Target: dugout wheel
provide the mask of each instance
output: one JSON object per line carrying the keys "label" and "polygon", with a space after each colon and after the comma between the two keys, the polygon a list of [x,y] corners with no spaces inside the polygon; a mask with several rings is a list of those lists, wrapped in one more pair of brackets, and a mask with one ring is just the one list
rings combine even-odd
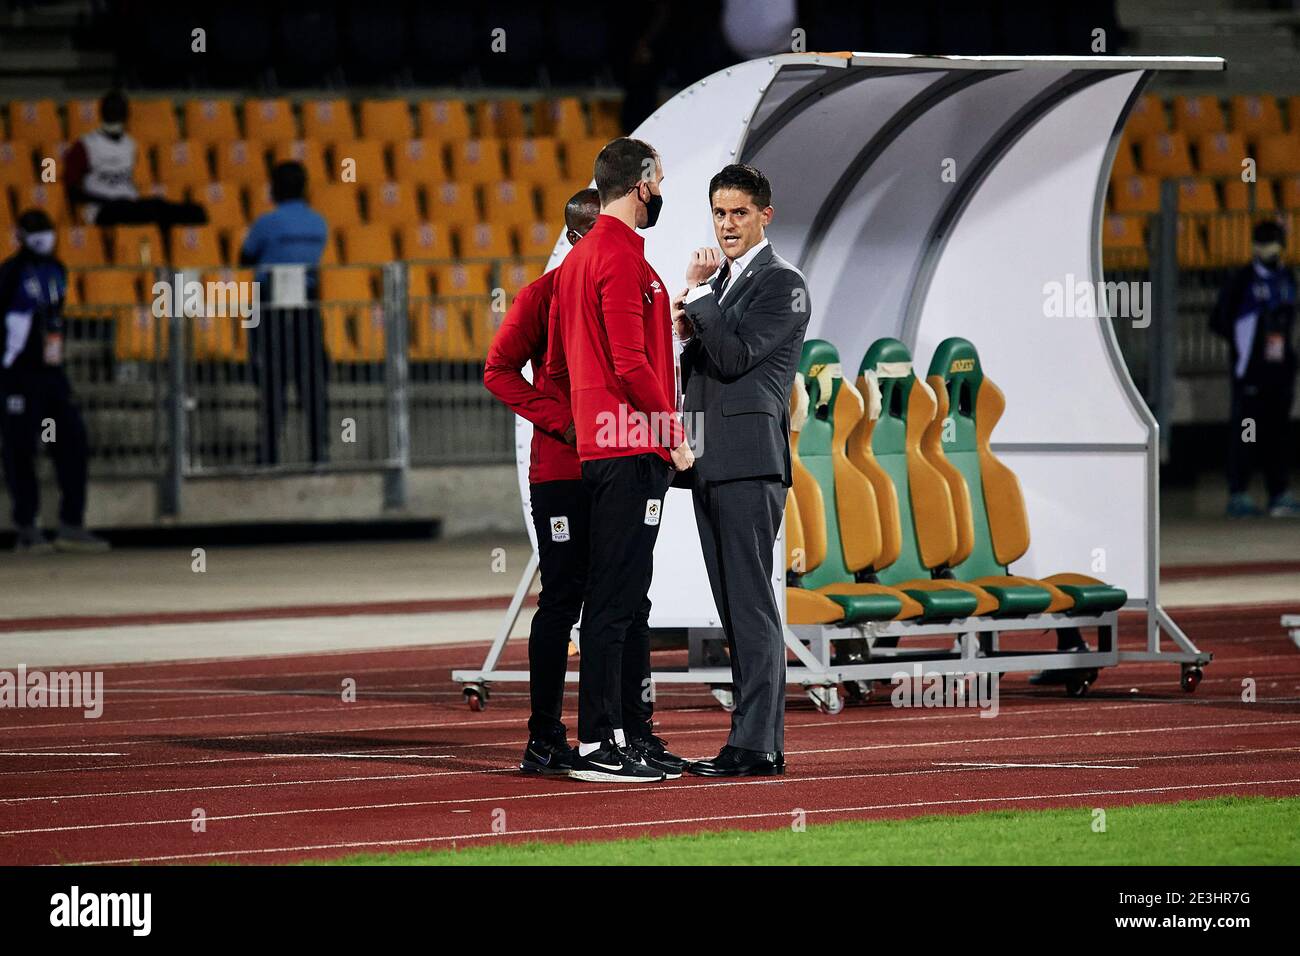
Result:
{"label": "dugout wheel", "polygon": [[734,712],[736,706],[735,701],[733,685],[727,684],[716,684],[710,686],[711,693],[725,712],[730,713]]}
{"label": "dugout wheel", "polygon": [[1186,693],[1194,693],[1201,681],[1203,674],[1202,670],[1199,666],[1183,664],[1181,668],[1180,686]]}
{"label": "dugout wheel", "polygon": [[859,705],[866,704],[872,697],[872,684],[868,681],[847,681],[842,685],[847,705]]}
{"label": "dugout wheel", "polygon": [[815,686],[806,688],[806,693],[818,712],[833,715],[839,715],[844,709],[844,700],[839,691],[839,687],[832,686]]}
{"label": "dugout wheel", "polygon": [[463,694],[470,710],[474,712],[481,712],[486,708],[490,694],[487,685],[468,684],[463,687]]}
{"label": "dugout wheel", "polygon": [[1089,689],[1099,676],[1097,669],[1088,669],[1070,672],[1065,681],[1065,686],[1067,697],[1080,698],[1086,695]]}

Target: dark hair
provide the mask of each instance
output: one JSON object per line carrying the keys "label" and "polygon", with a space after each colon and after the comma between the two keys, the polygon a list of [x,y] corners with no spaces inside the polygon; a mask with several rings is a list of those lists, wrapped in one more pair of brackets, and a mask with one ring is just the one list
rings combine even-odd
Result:
{"label": "dark hair", "polygon": [[110,90],[100,99],[99,108],[101,122],[108,123],[125,123],[128,115],[128,101],[120,90]]}
{"label": "dark hair", "polygon": [[567,202],[564,214],[566,228],[584,234],[593,224],[600,211],[600,201],[598,191],[593,188],[585,188],[575,193]]}
{"label": "dark hair", "polygon": [[47,212],[40,208],[31,208],[22,212],[17,219],[16,226],[23,234],[30,234],[36,232],[50,231],[55,228]]}
{"label": "dark hair", "polygon": [[709,198],[711,203],[714,195],[719,189],[734,188],[742,191],[749,195],[758,209],[763,209],[771,205],[772,192],[770,183],[764,174],[756,168],[747,164],[730,164],[713,176],[709,184]]}
{"label": "dark hair", "polygon": [[1273,220],[1265,220],[1256,224],[1253,230],[1252,239],[1255,244],[1265,244],[1274,242],[1285,245],[1286,239],[1286,231],[1281,224]]}
{"label": "dark hair", "polygon": [[[599,153],[594,164],[594,179],[602,206],[620,198],[638,185],[645,176],[648,168],[652,169],[658,162],[658,153],[645,141],[624,137],[610,141]],[[647,159],[652,162],[647,168]]]}
{"label": "dark hair", "polygon": [[277,203],[303,198],[306,190],[306,171],[301,163],[294,161],[285,161],[277,164],[273,169],[271,176],[271,193],[273,201]]}

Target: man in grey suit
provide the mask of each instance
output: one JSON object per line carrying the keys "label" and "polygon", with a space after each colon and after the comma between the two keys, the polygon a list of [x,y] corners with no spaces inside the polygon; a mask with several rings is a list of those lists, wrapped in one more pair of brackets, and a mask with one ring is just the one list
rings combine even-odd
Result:
{"label": "man in grey suit", "polygon": [[703,555],[729,648],[736,703],[729,740],[717,757],[689,764],[689,772],[705,776],[773,775],[784,772],[783,732],[786,658],[779,610],[772,586],[773,552],[791,479],[788,403],[810,313],[806,281],[796,268],[775,254],[764,233],[773,216],[770,183],[757,168],[733,163],[715,175],[708,186],[718,247],[696,250],[687,268],[688,289],[674,300],[675,333],[680,343],[685,415],[697,458],[689,476]]}

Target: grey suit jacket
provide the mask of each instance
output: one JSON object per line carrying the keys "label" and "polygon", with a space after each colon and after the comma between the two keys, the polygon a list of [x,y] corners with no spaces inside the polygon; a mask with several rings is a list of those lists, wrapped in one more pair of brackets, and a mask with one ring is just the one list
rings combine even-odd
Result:
{"label": "grey suit jacket", "polygon": [[720,305],[715,292],[684,305],[695,330],[681,357],[686,420],[697,456],[693,471],[697,480],[712,482],[777,475],[787,487],[791,482],[788,402],[811,310],[806,283],[799,270],[775,254],[770,245],[758,253],[742,275],[731,280],[739,283]]}

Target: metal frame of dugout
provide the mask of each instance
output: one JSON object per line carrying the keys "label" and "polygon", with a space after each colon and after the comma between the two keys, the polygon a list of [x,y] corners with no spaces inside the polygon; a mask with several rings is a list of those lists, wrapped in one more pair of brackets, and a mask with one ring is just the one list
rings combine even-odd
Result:
{"label": "metal frame of dugout", "polygon": [[[676,188],[655,229],[645,233],[647,257],[661,275],[676,276],[682,250],[713,242],[710,223],[692,199],[726,162],[749,162],[765,170],[780,201],[768,237],[805,274],[814,308],[806,336],[828,339],[852,362],[878,337],[897,336],[921,363],[949,335],[973,340],[1010,401],[992,448],[1020,477],[1035,538],[1014,572],[1029,577],[1089,567],[1088,555],[1110,554],[1106,578],[1130,594],[1123,611],[1145,616],[1146,648],[1121,652],[1117,645],[1118,611],[1094,617],[1043,614],[1022,618],[970,618],[935,624],[875,621],[849,627],[785,626],[789,683],[803,688],[818,709],[835,714],[877,682],[919,663],[927,676],[1069,669],[1068,693],[1083,694],[1100,669],[1131,661],[1177,664],[1183,689],[1193,692],[1211,655],[1198,649],[1159,604],[1159,427],[1123,366],[1104,295],[1068,319],[1045,319],[1043,277],[1082,277],[1102,289],[1101,227],[1109,173],[1126,119],[1155,70],[1223,70],[1218,57],[989,57],[843,53],[781,55],[737,65],[699,81],[670,99],[633,133],[655,145]],[[652,627],[687,630],[688,666],[652,672],[656,684],[707,684],[727,708],[731,673],[718,647],[721,631],[698,551],[688,491],[671,490],[665,503],[652,587]],[[491,682],[527,681],[527,670],[498,670],[498,661],[539,570],[535,548],[481,669],[453,671],[472,710],[485,706]],[[1088,652],[1003,650],[1000,637],[1063,628],[1097,629],[1096,647]],[[515,433],[521,497],[530,536],[527,472],[531,426],[520,420]],[[880,638],[955,636],[948,648],[887,646]],[[773,586],[784,615],[784,533],[774,552]],[[1155,322],[1177,322],[1176,302],[1156,289]],[[833,654],[832,643],[861,638],[859,657]],[[561,236],[549,264],[554,268],[569,250]],[[737,101],[753,102],[748,116],[734,116]],[[933,166],[941,162],[957,172],[946,181]]]}

